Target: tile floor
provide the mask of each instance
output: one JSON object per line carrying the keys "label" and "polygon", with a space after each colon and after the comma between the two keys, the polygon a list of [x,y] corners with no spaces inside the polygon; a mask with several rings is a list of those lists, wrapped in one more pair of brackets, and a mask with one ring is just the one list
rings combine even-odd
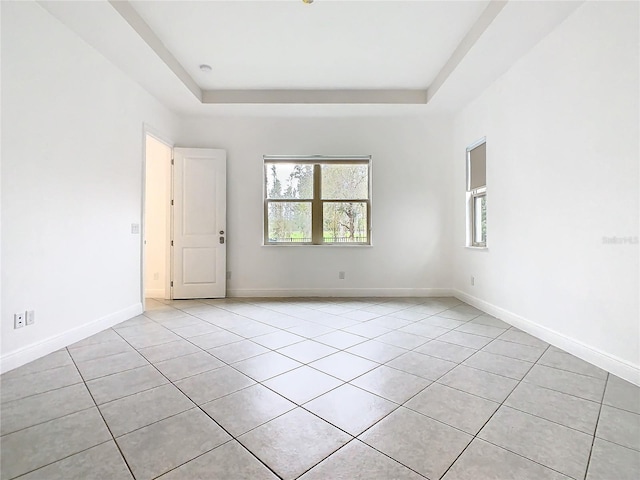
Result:
{"label": "tile floor", "polygon": [[149,299],[146,313],[1,376],[1,479],[83,479],[208,479],[330,479],[561,480],[637,480],[640,475],[640,389],[453,298],[369,299],[258,299],[161,302]]}

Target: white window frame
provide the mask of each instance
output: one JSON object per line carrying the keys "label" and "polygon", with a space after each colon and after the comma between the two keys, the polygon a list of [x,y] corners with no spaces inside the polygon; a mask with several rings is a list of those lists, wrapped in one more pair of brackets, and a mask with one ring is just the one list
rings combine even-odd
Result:
{"label": "white window frame", "polygon": [[480,241],[481,242],[476,241],[477,235],[476,227],[478,223],[477,220],[477,216],[482,214],[478,212],[476,206],[477,205],[476,200],[480,199],[484,197],[486,203],[486,187],[473,190],[470,194],[471,214],[471,246],[479,248],[486,248],[486,236],[484,242]]}
{"label": "white window frame", "polygon": [[[264,203],[263,214],[263,246],[347,246],[352,247],[372,245],[372,217],[371,213],[372,181],[372,167],[371,156],[323,156],[319,155],[305,156],[285,155],[287,156],[263,155],[263,177],[266,173],[266,165],[282,163],[293,164],[301,164],[314,165],[314,174],[313,197],[309,199],[271,199],[267,198],[266,182],[263,181],[263,199]],[[323,222],[323,204],[332,202],[349,203],[365,203],[367,212],[367,242],[324,242]],[[269,236],[268,211],[270,202],[307,202],[311,204],[312,224],[311,234],[312,242],[296,242],[270,241]],[[349,198],[341,199],[322,199],[321,188],[321,165],[335,165],[356,164],[366,164],[368,168],[368,199]]]}
{"label": "white window frame", "polygon": [[471,151],[483,144],[486,144],[486,137],[484,137],[468,146],[466,150],[466,203],[467,219],[466,223],[467,227],[466,242],[467,247],[483,249],[487,248],[486,234],[485,241],[476,241],[476,216],[482,214],[476,210],[476,199],[484,197],[486,206],[487,189],[486,185],[473,189],[470,188],[471,182]]}

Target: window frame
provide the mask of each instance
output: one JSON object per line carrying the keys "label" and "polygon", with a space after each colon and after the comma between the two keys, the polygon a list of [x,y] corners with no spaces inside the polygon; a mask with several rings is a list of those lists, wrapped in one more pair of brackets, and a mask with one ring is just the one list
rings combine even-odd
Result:
{"label": "window frame", "polygon": [[476,222],[477,216],[482,214],[476,210],[476,199],[484,197],[486,206],[487,197],[486,174],[486,158],[485,161],[485,185],[472,189],[471,187],[471,151],[486,143],[486,136],[466,147],[466,195],[467,199],[466,203],[467,207],[467,237],[466,246],[472,248],[487,249],[487,236],[485,232],[485,241],[476,241]]}
{"label": "window frame", "polygon": [[476,200],[483,198],[486,206],[486,187],[473,190],[470,195],[471,209],[471,246],[481,248],[486,248],[486,233],[484,241],[476,241],[477,233],[476,226],[478,222],[476,221],[478,215],[482,216],[482,213],[477,211],[476,204]]}
{"label": "window frame", "polygon": [[[263,155],[263,246],[347,246],[352,247],[372,245],[372,222],[371,218],[372,190],[372,167],[371,156],[331,156],[315,155],[311,156],[281,155]],[[329,242],[324,240],[324,203],[366,203],[366,220],[367,242]],[[311,242],[297,242],[269,241],[269,203],[311,203]],[[313,165],[313,197],[302,199],[269,199],[265,179],[267,165],[286,164]],[[322,165],[353,165],[363,164],[368,166],[367,187],[368,198],[364,199],[349,198],[339,199],[322,199]]]}

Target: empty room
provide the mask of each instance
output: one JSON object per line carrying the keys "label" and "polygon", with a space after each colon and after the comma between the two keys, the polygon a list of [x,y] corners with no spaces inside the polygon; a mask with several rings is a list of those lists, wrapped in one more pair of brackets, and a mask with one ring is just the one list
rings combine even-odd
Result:
{"label": "empty room", "polygon": [[406,1],[330,0],[180,1],[176,0],[1,1],[1,169],[0,480],[356,480],[635,480],[640,477],[640,5],[638,1]]}

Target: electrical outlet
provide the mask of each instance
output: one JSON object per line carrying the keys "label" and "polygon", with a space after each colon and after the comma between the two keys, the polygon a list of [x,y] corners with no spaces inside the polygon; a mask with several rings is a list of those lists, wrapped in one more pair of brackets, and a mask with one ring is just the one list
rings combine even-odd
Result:
{"label": "electrical outlet", "polygon": [[345,278],[345,273],[344,271],[340,271],[339,274],[338,278],[342,280],[346,279]]}
{"label": "electrical outlet", "polygon": [[154,281],[155,280],[159,280],[159,272],[155,272],[153,276]]}
{"label": "electrical outlet", "polygon": [[473,276],[470,277],[470,282],[471,286],[474,286],[475,284],[475,277]]}
{"label": "electrical outlet", "polygon": [[25,312],[21,312],[19,313],[15,313],[14,316],[14,329],[16,329],[21,328],[25,326]]}
{"label": "electrical outlet", "polygon": [[26,321],[25,323],[27,326],[32,325],[35,323],[35,311],[33,310],[31,310],[26,312]]}
{"label": "electrical outlet", "polygon": [[139,234],[140,232],[140,225],[137,223],[132,223],[131,226],[131,234]]}

